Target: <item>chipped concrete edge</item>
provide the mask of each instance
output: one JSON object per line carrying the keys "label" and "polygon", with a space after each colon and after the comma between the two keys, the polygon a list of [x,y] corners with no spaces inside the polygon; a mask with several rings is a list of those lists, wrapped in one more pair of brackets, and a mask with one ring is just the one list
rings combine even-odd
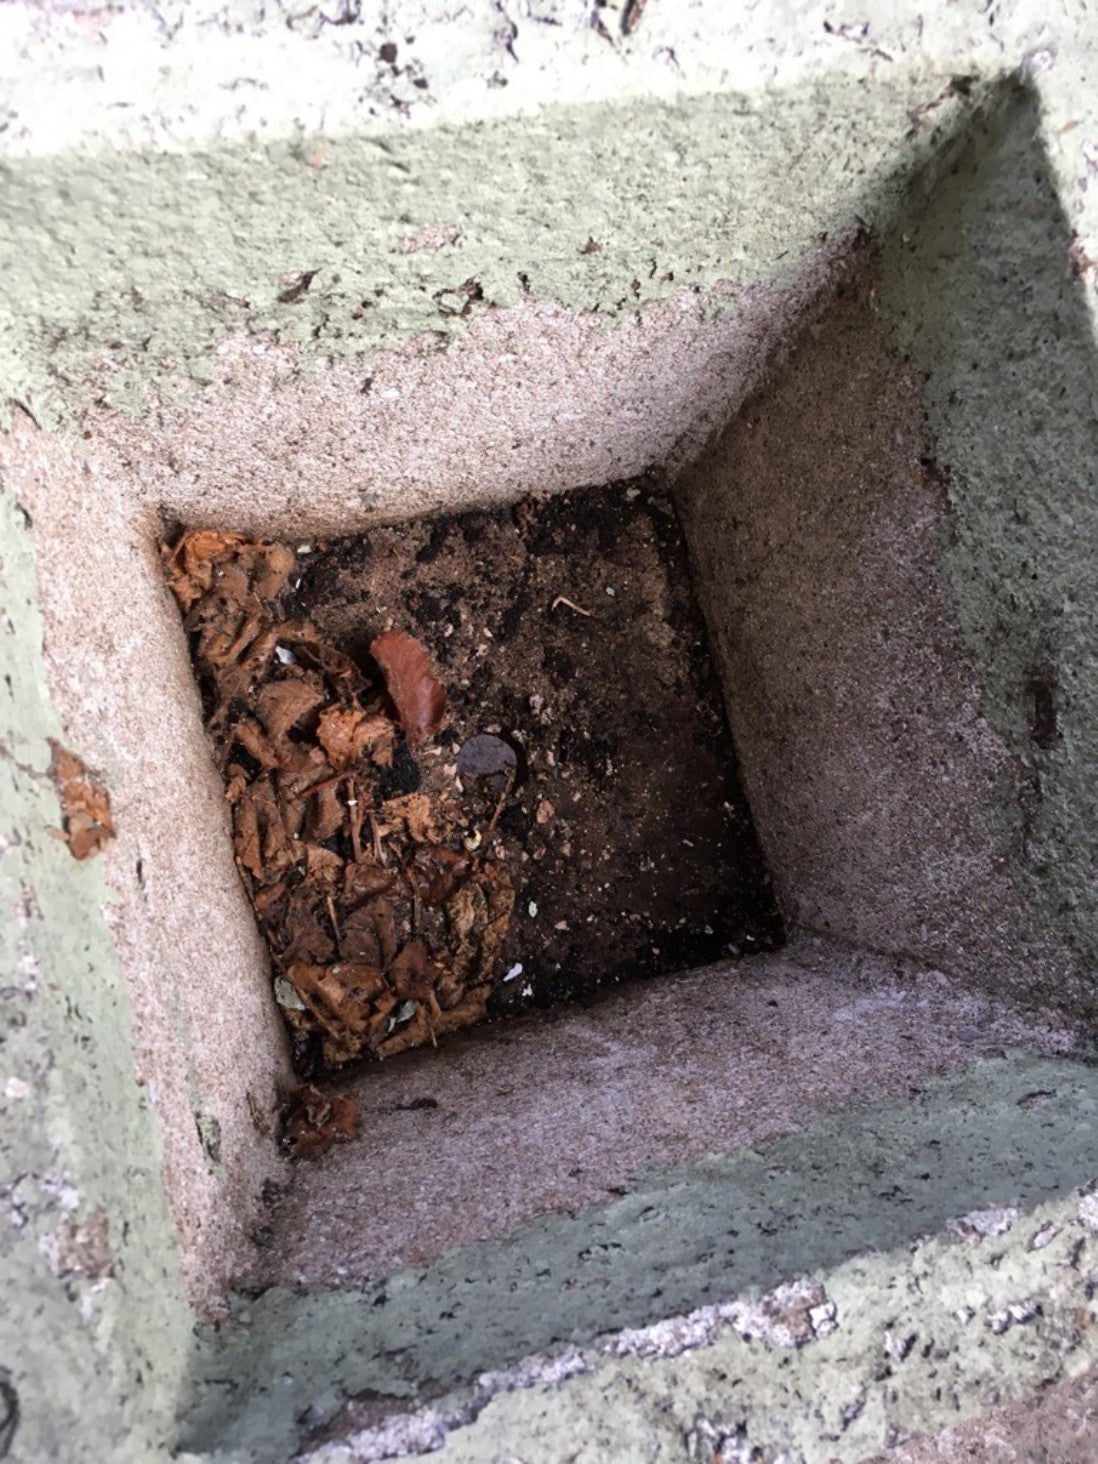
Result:
{"label": "chipped concrete edge", "polygon": [[1041,1387],[1079,1376],[1098,1361],[1095,1293],[1098,1234],[1098,1194],[1090,1183],[1066,1198],[1021,1213],[1014,1207],[993,1207],[956,1218],[941,1234],[890,1252],[860,1257],[821,1275],[798,1277],[771,1290],[600,1339],[594,1345],[527,1359],[517,1367],[484,1375],[458,1400],[399,1416],[299,1456],[303,1464],[367,1464],[431,1454],[448,1464],[482,1464],[509,1456],[538,1464],[569,1457],[565,1443],[597,1434],[600,1418],[612,1418],[618,1442],[604,1441],[598,1458],[633,1459],[633,1439],[665,1449],[667,1458],[786,1461],[790,1464],[824,1464],[831,1459],[858,1461]]}

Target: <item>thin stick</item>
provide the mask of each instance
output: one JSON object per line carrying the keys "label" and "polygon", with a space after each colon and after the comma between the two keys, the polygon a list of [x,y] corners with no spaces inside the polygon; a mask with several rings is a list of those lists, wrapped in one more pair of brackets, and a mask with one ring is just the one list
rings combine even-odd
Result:
{"label": "thin stick", "polygon": [[488,826],[483,836],[479,851],[476,857],[475,864],[479,866],[487,850],[494,833],[497,823],[515,782],[516,768],[511,766],[507,772],[505,786],[498,800]]}
{"label": "thin stick", "polygon": [[354,861],[357,864],[361,862],[362,854],[360,837],[363,815],[360,801],[357,796],[355,779],[351,775],[348,779],[348,791],[347,804]]}
{"label": "thin stick", "polygon": [[592,618],[592,612],[582,607],[567,597],[559,594],[552,602],[550,607],[550,611],[555,610],[559,605],[563,605],[569,608],[575,612],[587,618]]}
{"label": "thin stick", "polygon": [[336,944],[337,954],[342,961],[342,945],[341,936],[332,895],[328,893],[325,898],[328,912]]}
{"label": "thin stick", "polygon": [[368,815],[372,836],[374,854],[377,861],[380,865],[385,865],[386,861],[383,848],[380,837],[376,819],[372,810]]}

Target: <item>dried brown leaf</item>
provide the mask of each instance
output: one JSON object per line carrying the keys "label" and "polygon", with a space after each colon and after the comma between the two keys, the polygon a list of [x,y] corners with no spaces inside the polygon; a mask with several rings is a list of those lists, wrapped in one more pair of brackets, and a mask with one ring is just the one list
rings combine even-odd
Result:
{"label": "dried brown leaf", "polygon": [[312,819],[312,830],[314,839],[318,842],[324,842],[338,832],[344,826],[346,809],[338,796],[338,783],[333,779],[320,786],[315,795]]}
{"label": "dried brown leaf", "polygon": [[266,884],[277,882],[297,860],[297,851],[286,833],[279,806],[269,779],[264,777],[248,787],[234,808],[234,846],[238,862],[259,881]]}
{"label": "dried brown leaf", "polygon": [[258,812],[249,788],[237,802],[234,811],[234,850],[238,863],[257,880],[261,879],[263,872],[262,850]]}
{"label": "dried brown leaf", "polygon": [[287,678],[269,682],[261,688],[256,697],[256,709],[259,719],[269,736],[277,742],[293,727],[327,699],[327,693],[319,677],[309,676]]}
{"label": "dried brown leaf", "polygon": [[286,545],[275,543],[256,544],[252,562],[254,566],[254,593],[263,601],[274,599],[284,588],[295,563],[295,555]]}
{"label": "dried brown leaf", "polygon": [[445,905],[471,876],[473,865],[471,857],[441,846],[429,846],[418,849],[414,856],[412,872],[420,897],[430,906],[435,907]]}
{"label": "dried brown leaf", "polygon": [[335,1142],[354,1140],[357,1136],[357,1103],[348,1095],[324,1094],[311,1084],[300,1089],[292,1096],[287,1107],[283,1137],[284,1142],[294,1157],[312,1159],[324,1154]]}
{"label": "dried brown leaf", "polygon": [[325,965],[296,962],[286,968],[285,975],[307,1004],[322,1031],[325,1061],[336,1067],[361,1055],[371,1036],[383,1022],[396,1003],[396,999],[388,990],[381,972],[376,967],[362,963],[340,963]]}
{"label": "dried brown leaf", "polygon": [[89,771],[80,758],[54,739],[49,739],[53,756],[50,769],[62,810],[64,835],[73,856],[82,860],[99,851],[115,833],[108,792],[102,781]]}
{"label": "dried brown leaf", "polygon": [[417,792],[386,800],[381,806],[381,814],[388,824],[395,827],[403,826],[412,840],[417,843],[438,844],[440,835],[434,819],[431,801],[425,793]]}
{"label": "dried brown leaf", "polygon": [[402,882],[397,872],[368,861],[346,866],[344,878],[344,898],[350,902],[369,900],[377,896],[397,894],[400,890]]}
{"label": "dried brown leaf", "polygon": [[349,699],[362,690],[363,677],[352,660],[320,637],[316,629],[306,622],[284,622],[280,627],[280,641],[288,647],[302,665],[322,672],[342,697]]}
{"label": "dried brown leaf", "polygon": [[212,587],[216,566],[229,560],[241,545],[246,542],[241,535],[211,530],[192,530],[184,533],[174,548],[162,547],[166,574],[171,588],[186,611]]}
{"label": "dried brown leaf", "polygon": [[394,959],[386,975],[394,993],[400,998],[422,1000],[433,990],[436,980],[441,973],[439,967],[431,958],[423,940],[415,939],[406,943]]}
{"label": "dried brown leaf", "polygon": [[[378,637],[371,647],[386,687],[368,686],[357,666],[307,622],[283,619],[278,600],[296,560],[289,547],[213,531],[192,531],[164,554],[168,577],[184,611],[197,662],[215,703],[207,721],[232,810],[235,854],[278,971],[298,997],[279,1000],[302,1062],[331,1067],[421,1044],[484,1015],[492,971],[514,897],[502,868],[480,864],[458,847],[463,812],[443,794],[409,793],[376,803],[380,771],[393,765],[399,731],[413,747],[435,735],[445,714],[446,698],[420,642],[399,629]],[[301,1118],[295,1149],[322,1151],[331,1116],[314,1107]]]}
{"label": "dried brown leaf", "polygon": [[414,746],[424,743],[439,730],[446,710],[446,695],[444,689],[433,673],[425,650],[421,642],[402,630],[392,629],[371,642],[370,652],[381,668],[389,694],[397,709],[402,729],[409,744]]}
{"label": "dried brown leaf", "polygon": [[234,725],[232,731],[235,742],[266,770],[272,770],[278,767],[280,762],[279,755],[257,723],[247,719],[242,719]]}
{"label": "dried brown leaf", "polygon": [[389,761],[395,736],[393,724],[387,717],[369,714],[357,708],[333,706],[322,712],[317,729],[317,739],[325,751],[334,769],[344,771],[351,769],[367,754],[378,761]]}

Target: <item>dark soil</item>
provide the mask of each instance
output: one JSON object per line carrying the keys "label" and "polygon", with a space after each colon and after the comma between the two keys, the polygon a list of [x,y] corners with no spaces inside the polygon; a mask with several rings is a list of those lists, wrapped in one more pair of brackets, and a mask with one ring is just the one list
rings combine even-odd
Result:
{"label": "dark soil", "polygon": [[285,603],[285,614],[305,619],[365,668],[372,639],[394,626],[421,640],[450,699],[446,724],[426,748],[399,747],[382,796],[420,791],[455,799],[467,822],[467,848],[484,838],[496,815],[491,857],[502,862],[517,892],[514,914],[503,945],[488,1015],[531,1003],[544,1004],[632,976],[669,972],[780,943],[781,925],[741,786],[703,622],[692,593],[683,535],[670,501],[655,485],[639,482],[522,501],[513,507],[421,520],[323,544],[297,546],[300,579]]}

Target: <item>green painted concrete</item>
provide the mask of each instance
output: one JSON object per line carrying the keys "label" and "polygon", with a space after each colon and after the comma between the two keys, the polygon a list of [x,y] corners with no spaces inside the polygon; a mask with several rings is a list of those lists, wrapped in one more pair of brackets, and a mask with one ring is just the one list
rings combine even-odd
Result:
{"label": "green painted concrete", "polygon": [[[47,770],[51,754],[45,738],[60,732],[47,700],[29,529],[22,514],[0,482],[0,1103],[0,1294],[0,1361],[17,1396],[20,1419],[9,1456],[18,1461],[102,1461],[104,1439],[118,1440],[118,1458],[138,1458],[170,1429],[190,1323],[179,1280],[172,1230],[162,1199],[155,1120],[133,1077],[128,1011],[119,964],[101,913],[111,896],[94,861],[78,866],[56,836],[61,816]],[[108,1216],[109,1279],[65,1273],[68,1227],[92,1223],[98,1210]]]}
{"label": "green painted concrete", "polygon": [[[1091,970],[1098,960],[1098,564],[1098,361],[1082,283],[1071,269],[1072,230],[1060,206],[1040,138],[1040,113],[1033,93],[1009,86],[999,105],[989,110],[936,170],[933,188],[919,184],[884,249],[881,310],[892,339],[922,373],[924,400],[948,485],[950,512],[944,558],[982,689],[982,711],[1016,756],[1014,773],[1001,789],[1003,839],[1015,878],[1044,920],[1064,931]],[[1055,738],[1034,735],[1035,684],[1045,682],[1057,712]]]}
{"label": "green painted concrete", "polygon": [[[713,1399],[750,1414],[760,1444],[821,1460],[838,1425],[812,1398],[865,1395],[847,1440],[880,1438],[888,1408],[901,1430],[936,1425],[953,1405],[935,1396],[934,1353],[889,1403],[879,1371],[882,1319],[921,1309],[964,1409],[1064,1368],[1065,1320],[1050,1302],[1046,1331],[1008,1330],[1000,1347],[955,1318],[974,1288],[970,1250],[938,1241],[913,1254],[904,1241],[976,1206],[1017,1199],[1067,1223],[1070,1189],[1093,1163],[1098,1079],[1086,1065],[1009,1059],[895,1105],[650,1183],[609,1210],[543,1221],[501,1246],[461,1255],[364,1295],[269,1295],[240,1305],[219,1333],[192,1338],[160,1190],[154,1125],[132,1075],[125,997],[102,909],[111,897],[94,865],[78,868],[47,830],[59,817],[44,771],[55,723],[45,694],[28,527],[0,484],[0,656],[5,656],[0,781],[3,990],[4,1169],[0,1187],[0,1258],[21,1299],[0,1317],[1,1354],[20,1402],[12,1459],[87,1460],[165,1458],[178,1406],[188,1445],[243,1459],[282,1459],[307,1405],[318,1420],[363,1387],[415,1400],[460,1389],[477,1370],[809,1270],[826,1270],[848,1325],[797,1361],[732,1342],[658,1367],[624,1358],[553,1398],[503,1397],[442,1457],[475,1461],[528,1436],[523,1458],[557,1460],[582,1428],[587,1459],[634,1458],[634,1440],[660,1439],[669,1459]],[[730,96],[591,107],[465,129],[379,139],[227,146],[203,154],[61,157],[4,166],[0,392],[68,434],[95,401],[140,415],[149,389],[168,398],[200,388],[219,340],[240,328],[296,345],[300,370],[326,355],[361,360],[421,333],[461,331],[480,311],[531,295],[618,320],[685,285],[780,283],[825,231],[890,219],[910,173],[943,139],[933,125],[907,139],[902,89],[840,81],[749,102]],[[882,306],[895,338],[928,372],[927,405],[952,482],[956,536],[946,552],[992,719],[1026,765],[1004,797],[1004,819],[1023,844],[1018,879],[1090,959],[1098,942],[1093,874],[1095,572],[1079,548],[1093,541],[1093,421],[1093,338],[1066,269],[1066,230],[1033,138],[1038,120],[1025,97],[979,129],[957,169],[889,244]],[[39,1243],[106,1210],[114,1278],[56,1277]],[[1024,687],[1044,664],[1060,668],[1060,745],[1033,747]],[[978,1295],[1051,1285],[1018,1226]],[[402,255],[399,242],[426,225],[456,222],[465,230],[457,246]],[[277,301],[297,271],[318,272],[297,303]],[[460,287],[471,278],[484,293],[464,316]],[[947,129],[970,104],[953,101],[935,115]]]}
{"label": "green painted concrete", "polygon": [[[837,1311],[838,1330],[791,1352],[729,1328],[707,1345],[673,1357],[582,1355],[590,1370],[557,1390],[551,1384],[525,1392],[500,1391],[431,1458],[441,1464],[493,1464],[516,1458],[527,1464],[599,1464],[610,1459],[664,1464],[724,1460],[769,1464],[850,1464],[882,1455],[891,1444],[1021,1397],[1037,1386],[1077,1375],[1095,1364],[1094,1311],[1078,1268],[1094,1247],[1075,1198],[1028,1213],[1007,1235],[976,1242],[943,1238],[849,1261],[826,1275],[826,1290]],[[337,1447],[318,1453],[310,1464],[350,1464],[350,1452]]]}
{"label": "green painted concrete", "polygon": [[590,1341],[598,1333],[644,1325],[809,1272],[821,1274],[859,1254],[891,1250],[975,1209],[1011,1204],[1027,1209],[1068,1193],[1078,1181],[1080,1154],[1098,1155],[1098,1067],[1071,1060],[1037,1060],[1019,1055],[979,1065],[961,1077],[929,1085],[906,1103],[853,1111],[759,1150],[653,1176],[617,1203],[571,1216],[546,1217],[502,1241],[454,1253],[426,1270],[402,1273],[368,1289],[303,1295],[277,1289],[235,1307],[233,1326],[207,1333],[194,1361],[195,1403],[184,1428],[184,1445],[197,1451],[249,1449],[272,1461],[283,1457],[301,1414],[323,1423],[346,1396],[368,1391],[419,1405],[529,1354]]}
{"label": "green painted concrete", "polygon": [[[0,303],[0,398],[20,400],[44,426],[71,426],[80,410],[96,401],[137,414],[150,409],[149,387],[170,397],[207,379],[211,352],[231,332],[241,330],[294,345],[301,371],[321,357],[354,358],[367,374],[372,353],[426,333],[445,340],[486,309],[514,305],[524,294],[616,320],[684,288],[707,291],[719,283],[782,285],[827,234],[888,215],[911,168],[928,157],[972,101],[951,98],[934,113],[934,124],[909,137],[908,108],[937,94],[946,78],[930,75],[875,88],[848,79],[750,99],[730,94],[552,110],[508,122],[373,138],[327,139],[179,155],[77,155],[9,162],[0,169],[5,205],[0,231],[0,263],[7,285]],[[460,225],[457,245],[402,254],[400,243],[430,225]],[[310,271],[316,274],[297,300],[278,300]],[[470,280],[482,293],[472,301],[462,288]],[[718,296],[709,309],[735,308]]]}

